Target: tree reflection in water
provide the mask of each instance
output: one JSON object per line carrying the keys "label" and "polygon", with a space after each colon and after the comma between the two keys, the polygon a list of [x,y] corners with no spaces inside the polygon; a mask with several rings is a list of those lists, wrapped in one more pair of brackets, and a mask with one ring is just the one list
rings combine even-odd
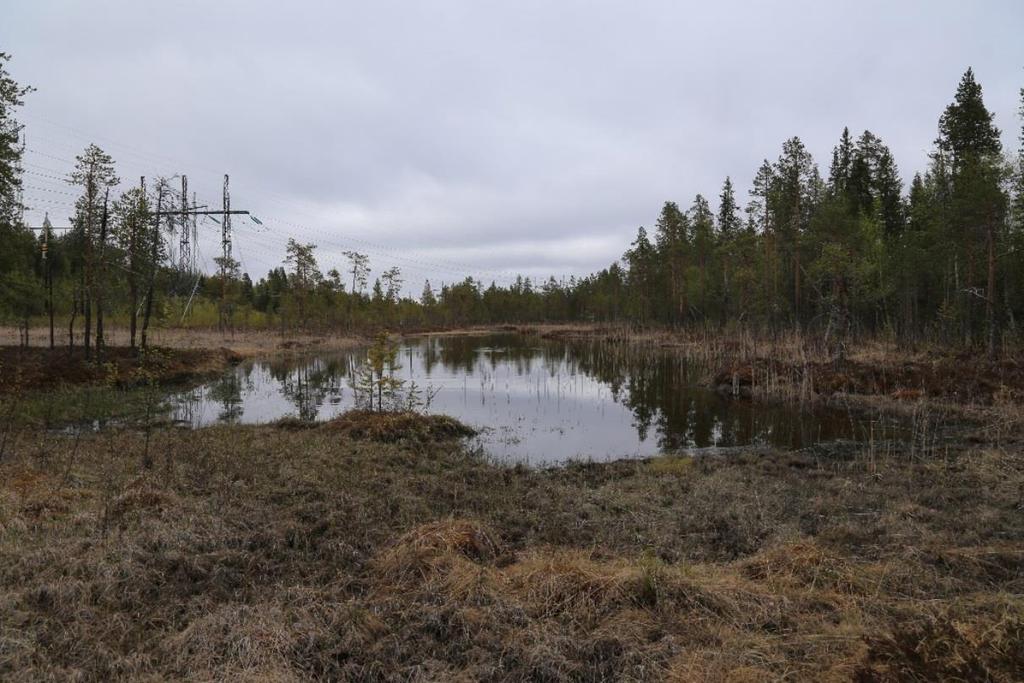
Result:
{"label": "tree reflection in water", "polygon": [[[696,447],[765,444],[797,448],[822,440],[859,439],[878,428],[871,416],[855,417],[840,411],[728,399],[701,385],[711,370],[673,350],[588,340],[561,341],[510,334],[430,336],[406,340],[399,350],[401,379],[437,390],[431,409],[504,434],[501,443],[488,445],[496,457],[557,460],[579,456],[601,458],[669,452]],[[305,420],[327,419],[353,406],[354,397],[343,389],[365,351],[351,351],[257,362],[236,369],[202,391],[179,395],[175,415],[196,426],[214,421],[268,422],[290,414]]]}
{"label": "tree reflection in water", "polygon": [[306,421],[316,421],[328,397],[333,405],[342,401],[342,380],[347,374],[349,364],[340,358],[316,358],[301,360],[279,361],[269,366],[271,376],[280,383],[280,392],[295,408],[297,417]]}

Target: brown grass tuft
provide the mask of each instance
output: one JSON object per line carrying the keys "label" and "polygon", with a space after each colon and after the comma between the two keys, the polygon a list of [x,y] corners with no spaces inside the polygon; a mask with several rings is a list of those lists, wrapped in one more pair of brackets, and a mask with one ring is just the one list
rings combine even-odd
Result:
{"label": "brown grass tuft", "polygon": [[844,594],[861,594],[869,588],[863,584],[864,573],[836,554],[828,552],[814,543],[800,541],[799,543],[780,545],[762,552],[740,564],[744,575],[753,580],[808,589],[827,589]]}
{"label": "brown grass tuft", "polygon": [[267,426],[152,431],[153,469],[141,462],[147,435],[127,428],[73,437],[50,432],[24,435],[0,464],[0,678],[7,680],[412,680],[679,681],[1023,680],[1024,662],[1021,495],[1024,470],[1019,452],[1008,445],[951,440],[940,452],[875,454],[869,466],[860,452],[845,457],[772,451],[644,462],[592,463],[540,470],[494,466],[455,441],[379,440],[332,425],[293,431]]}
{"label": "brown grass tuft", "polygon": [[410,412],[393,413],[389,412],[375,412],[363,410],[351,410],[324,424],[325,429],[341,433],[352,439],[391,443],[403,441],[424,442],[453,440],[474,435],[476,431],[451,417],[440,415],[426,415]]}
{"label": "brown grass tuft", "polygon": [[379,555],[374,562],[375,569],[390,582],[402,583],[411,579],[416,581],[423,580],[437,567],[445,564],[454,556],[465,558],[475,563],[493,562],[501,552],[499,543],[495,534],[480,523],[463,519],[448,519],[421,525],[405,533]]}
{"label": "brown grass tuft", "polygon": [[1024,680],[1024,624],[1019,605],[1011,606],[995,604],[980,614],[970,614],[970,610],[959,606],[932,609],[897,623],[890,632],[865,638],[870,648],[865,662],[857,671],[857,681],[1005,681]]}

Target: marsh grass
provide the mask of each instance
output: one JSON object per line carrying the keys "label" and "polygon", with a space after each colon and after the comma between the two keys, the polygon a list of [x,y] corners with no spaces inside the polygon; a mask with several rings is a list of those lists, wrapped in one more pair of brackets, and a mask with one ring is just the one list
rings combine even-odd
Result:
{"label": "marsh grass", "polygon": [[456,440],[431,438],[428,428],[381,440],[331,423],[300,428],[220,426],[190,432],[155,428],[150,435],[127,429],[69,435],[40,432],[23,435],[0,468],[0,677],[5,679],[354,680],[1019,680],[1023,671],[1024,520],[1020,510],[1024,473],[1019,451],[1003,446],[958,444],[944,453],[877,448],[835,456],[811,452],[571,464],[561,468],[502,467],[476,457]]}
{"label": "marsh grass", "polygon": [[[625,341],[653,357],[667,348],[691,355],[709,383],[728,370],[728,390],[748,386],[750,398],[859,403],[902,413],[907,431],[898,435],[882,420],[858,441],[796,450],[731,450],[715,456],[683,456],[533,469],[495,464],[461,440],[465,429],[448,418],[353,413],[321,426],[289,419],[267,426],[220,426],[192,431],[168,429],[154,420],[98,433],[21,428],[7,441],[0,465],[0,678],[14,680],[448,680],[903,681],[1024,679],[1024,471],[1019,390],[1013,368],[988,367],[969,392],[950,393],[949,358],[922,349],[899,356],[883,343],[850,352],[851,361],[881,368],[837,384],[822,350],[797,339],[723,339],[577,327],[532,332]],[[50,401],[28,411],[42,422]],[[598,353],[627,353],[610,343]]]}
{"label": "marsh grass", "polygon": [[[292,353],[312,350],[345,350],[366,342],[366,338],[358,334],[334,332],[316,334],[290,329],[283,331],[276,329],[239,329],[221,332],[215,322],[209,326],[177,327],[152,327],[148,333],[151,344],[158,347],[182,350],[228,348],[245,357]],[[112,347],[127,347],[130,340],[127,326],[108,325],[105,330],[107,344]],[[48,345],[48,331],[41,327],[30,328],[29,341],[34,349]],[[15,346],[18,338],[16,328],[8,326],[0,326],[0,345]],[[68,352],[64,346],[66,339],[58,339],[58,352]],[[82,330],[76,330],[76,338],[81,339]]]}

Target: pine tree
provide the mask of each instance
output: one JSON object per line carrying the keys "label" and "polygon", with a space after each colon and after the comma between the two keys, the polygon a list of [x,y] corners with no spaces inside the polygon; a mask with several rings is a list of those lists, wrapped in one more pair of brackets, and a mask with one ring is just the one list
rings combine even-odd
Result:
{"label": "pine tree", "polygon": [[384,283],[385,297],[386,301],[390,304],[394,304],[398,302],[403,282],[400,267],[394,266],[384,272],[381,277]]}
{"label": "pine tree", "polygon": [[19,139],[23,126],[14,118],[15,110],[23,104],[23,97],[34,89],[20,85],[7,73],[6,64],[11,56],[0,51],[0,227],[9,229],[17,223],[20,213],[19,192],[21,185],[20,165],[22,153],[22,147]]}
{"label": "pine tree", "polygon": [[286,248],[285,264],[291,266],[292,270],[289,274],[289,282],[294,301],[297,306],[299,319],[302,325],[308,324],[307,314],[310,297],[313,291],[322,280],[321,274],[314,253],[316,245],[311,243],[303,244],[298,242],[293,238],[289,238]]}
{"label": "pine tree", "polygon": [[342,253],[350,261],[350,268],[348,272],[352,274],[352,287],[351,291],[353,295],[359,295],[366,286],[369,273],[369,256],[355,251],[346,251]]}
{"label": "pine tree", "polygon": [[24,327],[23,344],[28,342],[27,318],[34,313],[38,302],[38,288],[33,270],[35,239],[20,223],[21,212],[20,191],[22,178],[20,168],[22,149],[19,138],[23,126],[15,119],[15,110],[23,104],[23,97],[33,89],[18,84],[7,72],[6,63],[11,57],[0,51],[0,317],[11,313]]}
{"label": "pine tree", "polygon": [[670,322],[678,324],[686,318],[688,306],[686,279],[686,272],[689,256],[690,228],[688,219],[675,202],[665,202],[657,221],[655,238],[663,290],[667,293],[666,319]]}
{"label": "pine tree", "polygon": [[129,298],[128,306],[130,347],[135,349],[136,343],[139,298],[144,279],[144,273],[149,271],[148,257],[151,251],[149,241],[152,235],[148,228],[149,216],[147,199],[142,189],[134,188],[122,194],[113,204],[113,241],[122,254],[125,277],[128,286]]}
{"label": "pine tree", "polygon": [[76,159],[76,165],[67,182],[82,187],[82,194],[75,203],[76,214],[74,220],[79,251],[80,287],[80,299],[83,303],[85,328],[84,344],[86,360],[90,358],[90,342],[92,318],[92,304],[99,292],[98,274],[103,265],[98,261],[104,245],[99,244],[107,190],[120,182],[115,173],[113,158],[94,144],[90,144]]}
{"label": "pine tree", "polygon": [[993,123],[994,115],[986,107],[983,101],[982,88],[976,81],[972,69],[968,68],[958,86],[954,99],[941,116],[939,124],[939,136],[936,142],[940,150],[950,155],[954,176],[958,173],[969,160],[988,155],[995,155],[1001,152],[1000,132]]}

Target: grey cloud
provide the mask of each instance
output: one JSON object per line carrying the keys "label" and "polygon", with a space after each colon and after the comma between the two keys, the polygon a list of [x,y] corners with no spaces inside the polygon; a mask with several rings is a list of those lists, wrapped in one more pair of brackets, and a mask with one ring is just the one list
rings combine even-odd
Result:
{"label": "grey cloud", "polygon": [[[1024,80],[1023,5],[1015,0],[981,3],[943,2],[743,3],[474,1],[340,3],[326,2],[21,2],[8,3],[0,31],[0,48],[13,54],[14,76],[39,88],[25,107],[31,146],[50,157],[29,154],[29,161],[58,172],[92,136],[118,159],[123,178],[185,171],[208,202],[219,199],[221,172],[231,172],[234,200],[269,218],[266,232],[240,224],[238,246],[254,274],[279,264],[287,235],[318,243],[328,268],[346,247],[364,247],[382,269],[392,260],[407,269],[407,281],[455,279],[455,274],[430,264],[457,262],[480,270],[578,274],[606,266],[624,250],[638,224],[651,224],[664,199],[688,206],[698,191],[716,202],[722,179],[731,174],[745,200],[746,187],[762,158],[775,158],[785,137],[803,137],[825,173],[830,151],[844,125],[876,132],[891,146],[906,180],[924,166],[938,118],[965,67],[974,66],[1009,147],[1015,147],[1017,92]],[[216,251],[215,228],[210,224],[203,251]]]}

